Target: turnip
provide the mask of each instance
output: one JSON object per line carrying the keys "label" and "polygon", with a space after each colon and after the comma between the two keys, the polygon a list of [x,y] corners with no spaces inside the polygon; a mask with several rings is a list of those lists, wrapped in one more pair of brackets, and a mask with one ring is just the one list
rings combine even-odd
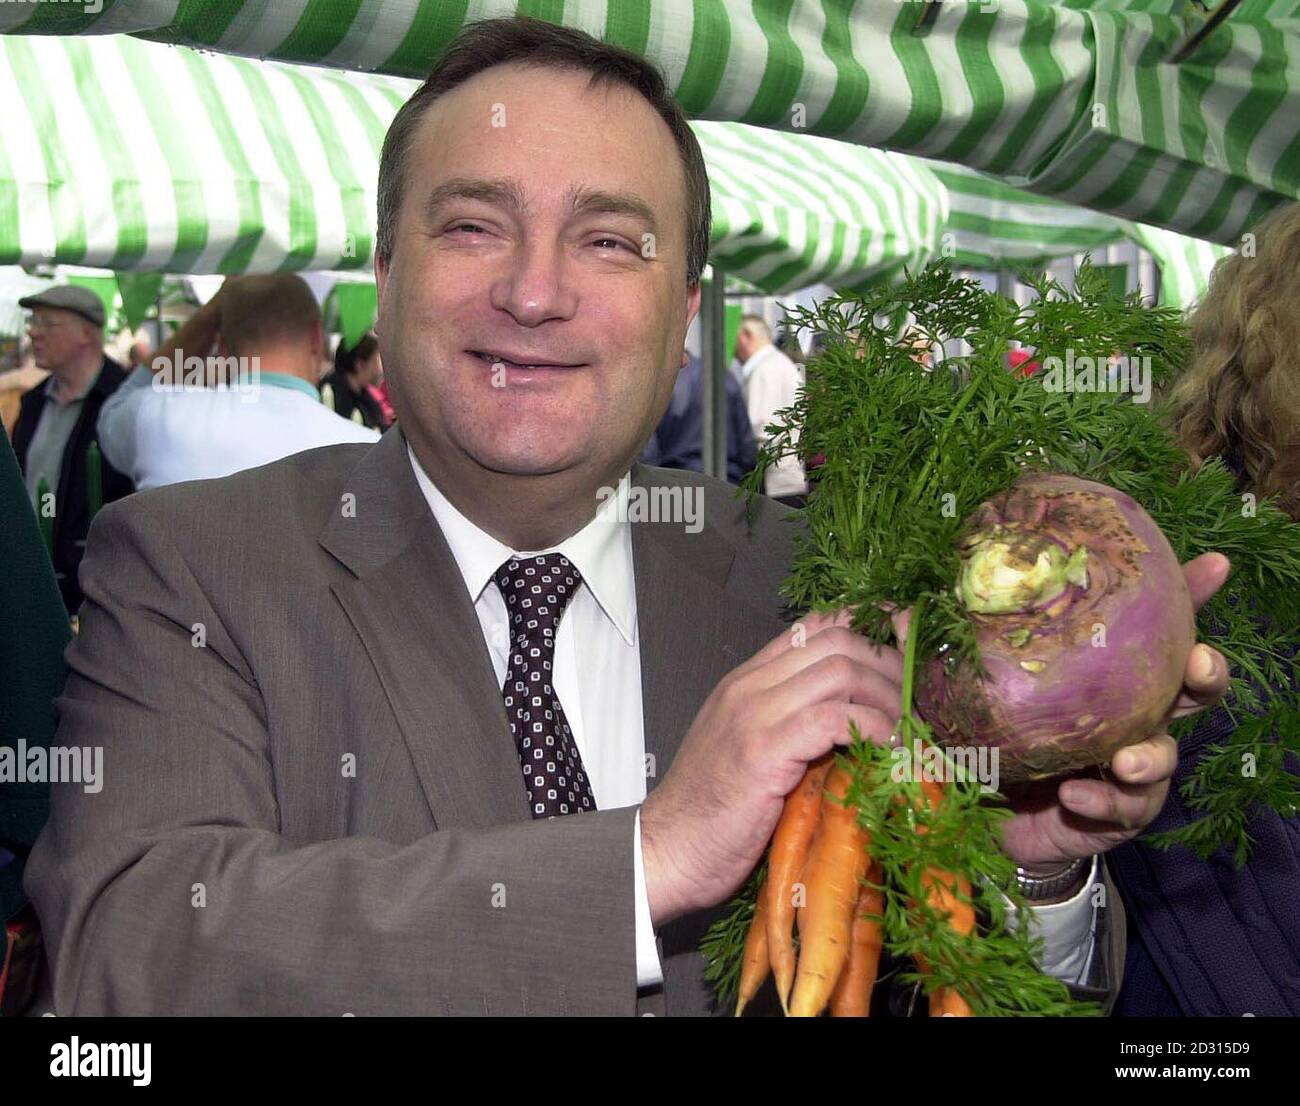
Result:
{"label": "turnip", "polygon": [[982,674],[971,664],[953,665],[938,657],[927,665],[918,685],[917,707],[941,744],[997,747],[1002,780],[1009,782],[1055,776],[1109,762],[1118,749],[1158,733],[1180,691],[1188,655],[1195,642],[1195,614],[1177,557],[1160,529],[1132,498],[1105,485],[1067,475],[1027,473],[968,518],[962,539],[962,562],[955,592],[974,625]]}

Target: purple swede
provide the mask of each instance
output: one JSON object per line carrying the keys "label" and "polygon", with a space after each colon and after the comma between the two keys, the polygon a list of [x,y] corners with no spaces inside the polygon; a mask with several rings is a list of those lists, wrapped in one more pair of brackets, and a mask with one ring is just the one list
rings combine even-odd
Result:
{"label": "purple swede", "polygon": [[1002,494],[982,505],[966,523],[957,593],[974,625],[984,677],[934,658],[919,674],[915,705],[941,745],[997,748],[1003,783],[1053,777],[1109,762],[1117,750],[1159,732],[1181,690],[1187,658],[1195,642],[1195,614],[1181,567],[1164,534],[1132,498],[1106,485],[1060,474],[1026,473]]}

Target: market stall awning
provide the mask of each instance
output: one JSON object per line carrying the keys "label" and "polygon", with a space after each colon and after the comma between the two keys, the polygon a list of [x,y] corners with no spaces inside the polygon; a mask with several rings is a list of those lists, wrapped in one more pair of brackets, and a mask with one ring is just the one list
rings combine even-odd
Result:
{"label": "market stall awning", "polygon": [[[0,99],[12,106],[0,131],[0,264],[52,262],[177,273],[264,271],[276,269],[346,270],[368,266],[373,243],[378,159],[384,133],[396,109],[417,86],[411,81],[206,54],[121,36],[79,39],[8,36],[0,40]],[[935,176],[904,157],[805,135],[786,135],[732,123],[696,123],[714,191],[713,261],[767,292],[787,291],[823,280],[845,287],[882,279],[937,255],[946,212],[946,194]],[[52,86],[72,93],[50,96]]]}
{"label": "market stall awning", "polygon": [[1270,207],[1300,194],[1300,37],[1295,12],[1275,3],[1249,0],[1180,65],[1168,62],[1195,25],[1168,1],[1087,4],[1087,11],[1033,0],[930,4],[875,0],[745,3],[735,0],[643,0],[555,5],[394,0],[336,3],[319,0],[105,0],[100,10],[64,3],[0,4],[0,30],[25,34],[131,34],[234,54],[421,78],[465,22],[522,11],[586,30],[658,62],[691,116],[815,134],[972,166],[1018,187],[1140,222],[1231,245]]}
{"label": "market stall awning", "polygon": [[942,182],[949,196],[949,214],[943,252],[957,264],[979,269],[994,269],[1039,266],[1053,258],[1096,250],[1123,239],[1133,240],[1153,255],[1161,273],[1159,302],[1164,306],[1189,307],[1205,292],[1214,263],[1229,252],[1228,248],[1160,228],[1113,217],[1009,187],[982,174],[956,165],[926,161],[924,165]]}
{"label": "market stall awning", "polygon": [[840,288],[855,288],[902,275],[903,268],[917,269],[939,255],[948,213],[948,194],[934,173],[913,158],[806,135],[790,135],[733,123],[699,122],[693,124],[708,166],[713,203],[714,241],[710,261],[767,292],[791,291],[821,282]]}

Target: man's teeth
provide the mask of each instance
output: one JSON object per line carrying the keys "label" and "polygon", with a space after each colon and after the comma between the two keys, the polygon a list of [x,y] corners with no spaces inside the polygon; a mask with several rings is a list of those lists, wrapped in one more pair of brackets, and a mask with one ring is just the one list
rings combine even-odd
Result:
{"label": "man's teeth", "polygon": [[531,367],[502,358],[479,352],[476,355],[486,362],[493,365],[499,364],[512,367]]}
{"label": "man's teeth", "polygon": [[550,366],[540,366],[517,363],[504,358],[495,356],[478,351],[474,351],[476,356],[490,365],[503,365],[509,367],[521,368],[542,367],[552,367]]}

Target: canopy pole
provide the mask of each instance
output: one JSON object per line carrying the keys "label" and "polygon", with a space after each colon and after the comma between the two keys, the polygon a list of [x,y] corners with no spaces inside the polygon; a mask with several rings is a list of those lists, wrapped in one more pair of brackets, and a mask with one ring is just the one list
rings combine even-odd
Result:
{"label": "canopy pole", "polygon": [[700,317],[701,323],[702,387],[702,462],[704,474],[727,479],[726,402],[725,375],[728,370],[729,358],[725,349],[725,275],[715,264],[712,268],[712,280],[702,284]]}

